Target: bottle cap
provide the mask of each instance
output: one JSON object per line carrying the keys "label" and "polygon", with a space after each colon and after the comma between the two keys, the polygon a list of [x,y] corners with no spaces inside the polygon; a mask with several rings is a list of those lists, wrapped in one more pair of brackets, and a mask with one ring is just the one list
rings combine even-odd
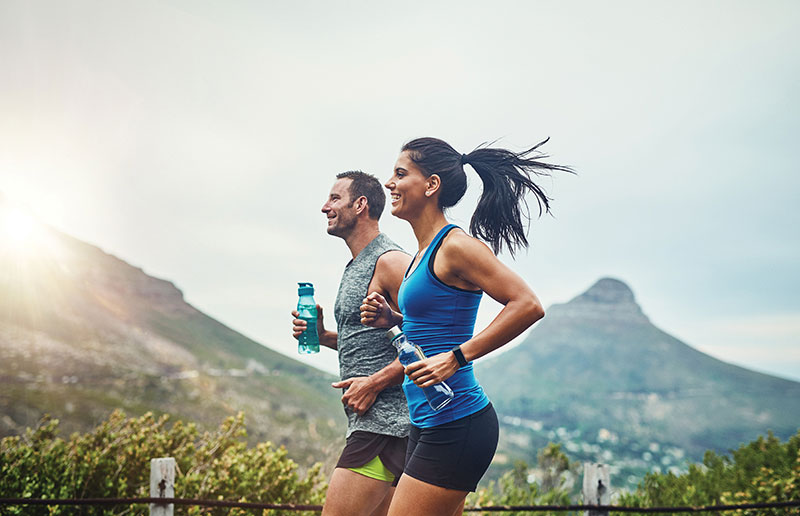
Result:
{"label": "bottle cap", "polygon": [[399,336],[403,334],[402,330],[397,326],[394,326],[386,332],[386,334],[390,341],[392,341]]}
{"label": "bottle cap", "polygon": [[298,282],[298,296],[309,295],[314,295],[314,288],[312,283],[308,282]]}

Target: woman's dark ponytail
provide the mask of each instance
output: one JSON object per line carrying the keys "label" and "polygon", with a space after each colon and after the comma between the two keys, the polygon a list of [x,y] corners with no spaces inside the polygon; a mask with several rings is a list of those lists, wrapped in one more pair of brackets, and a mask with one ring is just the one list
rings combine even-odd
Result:
{"label": "woman's dark ponytail", "polygon": [[569,167],[547,163],[541,160],[549,157],[537,151],[549,138],[527,150],[517,153],[505,149],[480,147],[468,154],[460,154],[447,143],[434,138],[421,138],[407,143],[402,150],[409,151],[409,156],[420,168],[426,176],[437,174],[442,180],[442,189],[439,200],[440,208],[454,206],[466,192],[466,177],[462,164],[470,164],[483,181],[483,191],[470,223],[471,234],[489,244],[495,253],[499,253],[504,244],[513,257],[516,249],[529,246],[523,219],[530,220],[530,214],[525,196],[528,191],[533,193],[537,201],[540,215],[550,211],[549,199],[541,187],[533,181],[532,176],[549,176],[552,171],[573,172]]}
{"label": "woman's dark ponytail", "polygon": [[549,157],[537,151],[549,138],[527,150],[519,153],[503,149],[491,148],[479,148],[468,154],[466,161],[479,175],[483,183],[483,191],[470,223],[470,231],[472,235],[490,244],[494,252],[498,254],[504,243],[512,255],[518,248],[528,248],[527,231],[527,223],[530,219],[530,212],[525,196],[528,191],[533,193],[539,207],[539,215],[550,212],[550,199],[539,185],[531,179],[536,176],[549,176],[552,171],[573,172],[569,167],[547,163],[541,160]]}

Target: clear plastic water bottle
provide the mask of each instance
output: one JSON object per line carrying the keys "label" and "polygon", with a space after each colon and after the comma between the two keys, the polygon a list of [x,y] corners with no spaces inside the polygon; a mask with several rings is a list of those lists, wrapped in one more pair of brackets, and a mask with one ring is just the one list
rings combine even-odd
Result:
{"label": "clear plastic water bottle", "polygon": [[[405,366],[415,362],[426,358],[422,350],[415,344],[408,340],[405,334],[396,325],[387,331],[387,335],[398,352],[399,361]],[[423,392],[429,404],[434,411],[439,410],[447,405],[454,398],[454,394],[452,390],[445,382],[441,382],[432,386],[423,388]]]}
{"label": "clear plastic water bottle", "polygon": [[313,297],[314,291],[313,283],[298,283],[298,291],[299,299],[297,309],[299,313],[299,319],[307,321],[307,328],[298,338],[298,352],[301,354],[311,354],[319,352],[319,341],[317,331],[317,312],[316,303]]}

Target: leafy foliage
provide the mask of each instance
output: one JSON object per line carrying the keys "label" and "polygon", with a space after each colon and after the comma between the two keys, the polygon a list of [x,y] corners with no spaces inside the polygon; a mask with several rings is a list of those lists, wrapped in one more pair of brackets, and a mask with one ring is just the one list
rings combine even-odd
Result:
{"label": "leafy foliage", "polygon": [[[690,465],[687,473],[677,476],[671,473],[662,474],[648,473],[635,492],[621,495],[620,504],[628,506],[688,506],[780,502],[800,499],[800,430],[783,444],[771,433],[733,451],[730,457],[707,451],[701,465]],[[797,508],[767,510],[740,510],[735,513],[744,515],[785,514],[796,514]]]}
{"label": "leafy foliage", "polygon": [[[58,437],[58,421],[46,419],[35,429],[28,429],[24,436],[9,437],[0,440],[0,497],[61,498],[132,498],[149,496],[150,458],[174,456],[178,467],[175,484],[176,498],[221,499],[247,502],[320,504],[324,498],[325,486],[318,464],[311,468],[304,479],[298,478],[296,464],[288,458],[285,448],[274,449],[269,441],[248,449],[243,414],[226,419],[216,432],[200,434],[194,424],[177,421],[169,427],[167,415],[157,419],[150,413],[138,418],[128,418],[120,411],[115,411],[108,419],[86,434],[73,434],[67,441]],[[6,506],[6,514],[116,514],[141,513],[147,510],[144,506],[89,507],[63,506]],[[209,514],[252,514],[238,509],[230,509],[175,506],[175,512],[192,515]]]}
{"label": "leafy foliage", "polygon": [[[540,483],[529,481],[529,467],[524,461],[517,461],[514,465],[513,469],[503,474],[497,482],[492,482],[485,488],[480,489],[469,496],[465,505],[486,507],[491,506],[552,505],[567,505],[571,503],[569,487],[566,482],[570,475],[574,477],[579,464],[571,463],[558,444],[551,443],[539,452],[537,474],[540,479]],[[531,513],[524,512],[504,512],[513,516],[523,516]],[[486,512],[482,515],[495,514]]]}
{"label": "leafy foliage", "polygon": [[[800,500],[800,430],[783,443],[771,433],[733,451],[727,457],[708,450],[702,463],[690,465],[686,473],[679,475],[671,473],[649,473],[634,492],[621,492],[614,504],[630,507],[668,507],[747,504],[793,501]],[[580,494],[570,488],[568,479],[577,477],[578,463],[570,462],[558,444],[550,443],[539,452],[535,476],[540,483],[528,481],[529,467],[523,462],[518,462],[496,482],[468,497],[466,505],[479,506],[568,505],[582,503]],[[724,513],[748,516],[781,515],[797,514],[797,507],[790,508],[738,510]],[[510,513],[522,516],[526,512]]]}
{"label": "leafy foliage", "polygon": [[[120,411],[115,411],[108,419],[86,434],[74,434],[67,440],[58,437],[58,421],[46,419],[23,435],[0,440],[0,497],[55,498],[133,498],[149,496],[150,458],[174,456],[178,467],[175,489],[177,497],[275,503],[322,504],[326,487],[318,464],[312,467],[304,478],[299,478],[296,464],[288,458],[285,448],[275,449],[269,442],[247,447],[243,413],[226,419],[215,432],[200,433],[194,424],[177,421],[170,426],[168,416],[155,417],[150,413],[138,418],[128,418]],[[727,456],[708,451],[702,463],[691,465],[684,475],[649,473],[634,493],[621,493],[616,503],[626,506],[664,507],[773,502],[800,500],[800,436],[799,432],[783,443],[771,433],[733,451]],[[537,467],[532,470],[520,460],[498,480],[468,496],[467,506],[569,505],[578,502],[579,496],[570,484],[578,477],[578,463],[570,461],[558,444],[550,443],[539,452]],[[61,515],[138,514],[147,512],[145,505],[121,506],[4,506],[2,514],[43,514]],[[236,509],[175,506],[176,513],[191,515],[244,515],[252,512]],[[791,514],[796,508],[735,511],[739,515]],[[269,511],[270,515],[299,513]],[[531,470],[537,481],[530,481]]]}

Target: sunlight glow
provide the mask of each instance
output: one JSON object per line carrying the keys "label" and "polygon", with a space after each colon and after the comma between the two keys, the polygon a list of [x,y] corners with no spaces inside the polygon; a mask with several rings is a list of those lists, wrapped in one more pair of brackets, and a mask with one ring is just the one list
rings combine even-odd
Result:
{"label": "sunlight glow", "polygon": [[0,284],[3,288],[3,297],[0,301],[0,310],[4,310],[23,320],[36,321],[55,303],[65,302],[71,283],[69,272],[68,254],[55,232],[42,223],[24,207],[6,201],[0,196]]}
{"label": "sunlight glow", "polygon": [[28,261],[27,267],[32,266],[32,262],[47,256],[51,258],[60,258],[60,247],[52,237],[46,227],[35,217],[25,209],[16,205],[9,203],[5,205],[0,204],[0,255],[6,259],[13,259],[20,263]]}
{"label": "sunlight glow", "polygon": [[34,218],[26,213],[16,208],[11,208],[4,213],[3,222],[3,234],[5,238],[11,246],[18,248],[22,247],[34,239],[37,228],[37,224]]}

